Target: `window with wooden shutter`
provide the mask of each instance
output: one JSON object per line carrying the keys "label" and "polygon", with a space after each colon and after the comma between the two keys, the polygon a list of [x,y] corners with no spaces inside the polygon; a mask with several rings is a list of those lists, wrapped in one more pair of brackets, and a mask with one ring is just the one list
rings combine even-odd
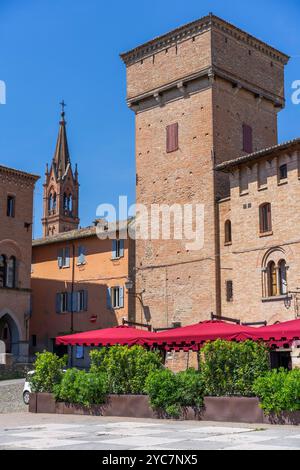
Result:
{"label": "window with wooden shutter", "polygon": [[264,233],[273,231],[272,230],[272,223],[271,208],[271,204],[269,203],[265,203],[260,206],[259,210],[260,224],[260,233]]}
{"label": "window with wooden shutter", "polygon": [[231,221],[229,220],[228,219],[225,223],[225,244],[231,244],[232,242],[232,236]]}
{"label": "window with wooden shutter", "polygon": [[252,127],[246,124],[243,124],[243,151],[244,151],[248,153],[252,153],[253,151],[253,132]]}
{"label": "window with wooden shutter", "polygon": [[110,309],[112,308],[112,295],[111,288],[108,287],[107,290],[106,301],[107,299],[107,308]]}
{"label": "window with wooden shutter", "polygon": [[279,285],[280,289],[279,290],[280,295],[284,295],[288,293],[287,282],[287,269],[286,262],[285,260],[281,260],[278,264],[279,278]]}
{"label": "window with wooden shutter", "polygon": [[227,281],[226,282],[226,298],[227,302],[232,302],[233,300],[233,281],[229,280]]}
{"label": "window with wooden shutter", "polygon": [[124,306],[124,291],[123,287],[117,286],[116,287],[112,287],[110,290],[110,295],[111,307],[114,308],[123,308]]}
{"label": "window with wooden shutter", "polygon": [[167,153],[170,153],[175,151],[179,149],[178,142],[179,142],[178,137],[178,123],[173,123],[175,124],[168,125],[166,128],[166,149]]}
{"label": "window with wooden shutter", "polygon": [[268,265],[267,271],[268,275],[268,293],[269,297],[277,296],[278,295],[277,284],[277,274],[275,262],[271,261]]}
{"label": "window with wooden shutter", "polygon": [[283,180],[287,179],[288,175],[287,164],[284,164],[279,167],[279,180]]}
{"label": "window with wooden shutter", "polygon": [[10,217],[14,218],[15,216],[15,196],[8,196],[7,199],[7,216]]}

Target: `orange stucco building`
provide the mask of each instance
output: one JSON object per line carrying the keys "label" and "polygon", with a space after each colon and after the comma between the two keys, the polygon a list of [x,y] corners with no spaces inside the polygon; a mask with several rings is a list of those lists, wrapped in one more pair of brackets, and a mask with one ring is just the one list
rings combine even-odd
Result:
{"label": "orange stucco building", "polygon": [[[30,350],[32,355],[36,352],[44,349],[57,351],[54,341],[56,336],[69,333],[116,326],[122,323],[123,318],[128,319],[133,312],[133,298],[125,289],[125,283],[132,265],[131,252],[131,240],[100,240],[96,233],[96,226],[80,229],[33,241],[32,287],[33,293],[32,301],[33,309],[30,325]],[[126,229],[121,229],[118,236],[122,238],[126,233]],[[108,228],[107,236],[112,228]]]}

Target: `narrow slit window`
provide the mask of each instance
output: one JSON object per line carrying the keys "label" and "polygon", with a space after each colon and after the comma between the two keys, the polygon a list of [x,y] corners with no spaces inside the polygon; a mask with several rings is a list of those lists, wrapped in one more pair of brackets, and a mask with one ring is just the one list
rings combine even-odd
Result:
{"label": "narrow slit window", "polygon": [[252,153],[253,151],[253,132],[252,127],[246,124],[243,124],[243,151],[248,153]]}
{"label": "narrow slit window", "polygon": [[8,196],[7,199],[7,216],[13,218],[15,217],[15,197],[13,196]]}

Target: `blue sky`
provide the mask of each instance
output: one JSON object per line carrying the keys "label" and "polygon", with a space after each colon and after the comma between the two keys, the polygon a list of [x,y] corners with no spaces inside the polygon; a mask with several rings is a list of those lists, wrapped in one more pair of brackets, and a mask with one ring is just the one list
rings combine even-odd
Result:
{"label": "blue sky", "polygon": [[125,67],[119,58],[119,54],[176,27],[212,12],[233,23],[292,56],[286,71],[286,85],[287,107],[279,116],[280,141],[300,136],[299,123],[300,107],[291,104],[291,85],[294,80],[300,80],[300,54],[298,24],[300,13],[299,0],[253,0],[249,3],[233,0],[220,1],[178,0],[132,0],[108,2],[96,0],[0,0],[0,79],[7,83],[7,104],[0,106],[0,163],[42,175],[42,179],[37,186],[35,198],[35,237],[41,234],[40,220],[42,213],[42,182],[46,163],[52,160],[57,135],[59,116],[59,103],[63,97],[67,104],[68,135],[72,161],[78,163],[81,187],[80,212],[82,226],[89,225],[95,217],[97,205],[104,202],[116,204],[119,194],[127,195],[131,204],[135,198],[134,114],[127,109],[125,98]]}

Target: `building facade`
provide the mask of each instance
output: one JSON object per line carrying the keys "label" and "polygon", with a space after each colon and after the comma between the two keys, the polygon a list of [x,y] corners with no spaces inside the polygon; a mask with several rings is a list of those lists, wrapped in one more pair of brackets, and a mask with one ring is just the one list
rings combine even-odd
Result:
{"label": "building facade", "polygon": [[[142,301],[136,304],[137,313],[148,317],[154,327],[169,327],[179,322],[184,325],[211,318],[211,313],[240,319],[245,322],[283,320],[294,318],[293,308],[286,309],[286,290],[279,278],[289,275],[294,290],[298,285],[296,245],[288,243],[297,240],[296,205],[299,200],[296,155],[297,143],[278,148],[277,114],[284,106],[284,69],[289,57],[238,28],[213,15],[209,15],[121,55],[127,69],[127,103],[135,114],[137,203],[145,205],[149,209],[156,204],[175,205],[204,204],[204,244],[200,250],[187,250],[187,240],[166,239],[136,240],[136,290],[142,293]],[[262,224],[269,220],[269,207],[266,203],[272,203],[273,229],[259,232],[257,210],[261,212]],[[267,270],[272,270],[274,285],[276,272],[276,295],[271,295]],[[287,162],[288,176],[278,183],[278,171]],[[230,236],[225,243],[225,227]],[[226,166],[232,159],[237,163]]]}
{"label": "building facade", "polygon": [[[125,289],[125,284],[133,261],[131,257],[131,240],[121,238],[127,233],[127,228],[117,230],[118,239],[98,239],[96,226],[76,230],[33,241],[32,288],[33,292],[32,303],[32,315],[30,323],[30,351],[32,355],[45,349],[62,354],[67,350],[55,347],[55,338],[60,335],[121,325],[123,320],[130,320],[134,310],[134,300]],[[86,359],[82,350],[82,357],[77,357],[79,366]],[[104,234],[109,236],[112,227],[108,227]]]}
{"label": "building facade", "polygon": [[265,321],[269,324],[294,318],[300,316],[300,283],[299,268],[300,242],[299,235],[298,206],[300,198],[300,139],[295,140],[218,165],[217,170],[228,175],[230,182],[230,196],[218,202],[219,209],[221,293],[221,309],[223,315],[253,322]]}
{"label": "building facade", "polygon": [[0,166],[0,217],[1,221],[0,226],[0,355],[0,362],[8,365],[13,362],[28,362],[29,333],[29,321],[31,313],[31,274],[32,233],[33,211],[33,195],[35,184],[40,177],[17,170]]}

